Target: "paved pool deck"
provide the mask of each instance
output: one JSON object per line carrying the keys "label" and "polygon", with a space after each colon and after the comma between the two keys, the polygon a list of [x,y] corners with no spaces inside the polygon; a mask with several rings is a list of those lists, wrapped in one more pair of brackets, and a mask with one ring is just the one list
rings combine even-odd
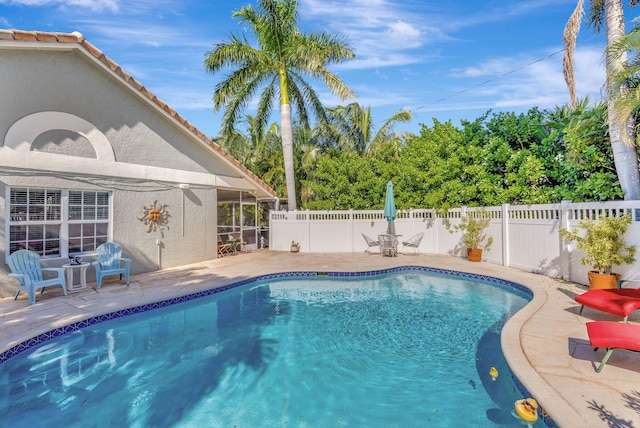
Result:
{"label": "paved pool deck", "polygon": [[[0,315],[0,352],[5,351],[27,339],[61,326],[118,310],[225,285],[263,274],[298,271],[341,272],[361,272],[403,266],[424,266],[492,276],[524,285],[534,292],[533,300],[506,323],[502,336],[503,351],[513,372],[560,427],[640,427],[640,353],[616,350],[601,373],[594,371],[604,355],[604,350],[593,351],[589,344],[585,323],[594,320],[620,320],[615,317],[585,308],[582,317],[578,315],[579,308],[573,297],[585,291],[587,287],[488,263],[472,263],[457,257],[427,254],[381,257],[376,254],[316,254],[255,251],[179,267],[132,276],[129,287],[115,277],[106,280],[98,291],[93,283],[83,290],[70,293],[65,297],[59,287],[50,288],[42,295],[38,294],[36,303],[30,306],[24,293],[14,302],[8,282],[0,285]],[[634,314],[629,322],[639,323],[640,318]]]}

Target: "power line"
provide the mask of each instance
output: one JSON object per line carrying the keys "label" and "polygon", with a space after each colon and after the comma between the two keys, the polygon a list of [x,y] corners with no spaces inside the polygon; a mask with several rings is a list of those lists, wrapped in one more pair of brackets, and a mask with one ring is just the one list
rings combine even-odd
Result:
{"label": "power line", "polygon": [[[568,49],[564,48],[554,52],[544,57],[537,59],[519,67],[506,72],[496,77],[477,84],[454,93],[448,96],[437,99],[429,103],[420,106],[411,110],[415,111],[447,100],[455,97],[459,95],[473,90],[485,85],[496,81],[507,76],[525,69],[533,65],[546,60],[566,51]],[[600,33],[595,35],[576,44],[579,45],[583,44],[595,38],[600,36]]]}

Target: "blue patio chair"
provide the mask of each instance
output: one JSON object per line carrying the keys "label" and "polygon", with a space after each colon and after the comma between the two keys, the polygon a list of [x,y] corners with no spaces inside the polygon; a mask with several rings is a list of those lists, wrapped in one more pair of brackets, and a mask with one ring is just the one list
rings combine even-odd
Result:
{"label": "blue patio chair", "polygon": [[131,259],[126,258],[122,258],[122,246],[114,242],[106,242],[98,247],[96,251],[99,260],[93,262],[96,272],[96,278],[97,288],[101,288],[102,280],[106,276],[119,275],[121,281],[123,273],[125,276],[126,284],[129,285],[130,281],[130,269]]}
{"label": "blue patio chair", "polygon": [[[28,250],[18,250],[10,255],[8,259],[9,266],[12,272],[9,277],[16,278],[19,282],[19,287],[14,299],[15,301],[23,289],[27,290],[30,304],[35,303],[36,297],[35,298],[36,290],[41,289],[41,295],[47,286],[61,285],[65,296],[67,295],[67,289],[63,268],[41,268],[40,256],[35,252]],[[56,276],[49,279],[44,279],[43,274],[45,271],[55,272]]]}

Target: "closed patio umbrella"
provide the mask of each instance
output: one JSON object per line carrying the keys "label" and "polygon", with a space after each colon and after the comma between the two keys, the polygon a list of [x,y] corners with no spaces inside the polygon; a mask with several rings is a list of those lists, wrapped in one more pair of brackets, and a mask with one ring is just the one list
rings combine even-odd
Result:
{"label": "closed patio umbrella", "polygon": [[387,234],[396,235],[394,221],[396,217],[396,208],[394,198],[393,184],[390,180],[387,184],[385,202],[384,211],[384,215],[388,222],[387,230]]}

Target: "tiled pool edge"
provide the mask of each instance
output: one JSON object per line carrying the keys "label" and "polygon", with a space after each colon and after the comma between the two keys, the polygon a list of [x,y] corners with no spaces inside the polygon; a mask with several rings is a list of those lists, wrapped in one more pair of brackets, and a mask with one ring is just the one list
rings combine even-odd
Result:
{"label": "tiled pool edge", "polygon": [[[393,273],[409,271],[416,271],[451,276],[458,278],[478,280],[504,286],[524,294],[532,300],[535,296],[531,289],[515,282],[487,275],[464,272],[447,269],[419,266],[400,266],[391,268],[377,270],[354,272],[333,272],[311,271],[286,272],[265,274],[182,296],[167,299],[123,309],[89,318],[39,334],[16,345],[0,353],[0,364],[34,347],[60,336],[94,325],[107,321],[182,303],[213,295],[231,289],[256,282],[275,279],[302,277],[322,277],[345,278],[373,277]],[[513,373],[511,378],[523,397],[531,396],[524,385]],[[558,426],[546,415],[541,415],[545,424],[550,427]]]}

